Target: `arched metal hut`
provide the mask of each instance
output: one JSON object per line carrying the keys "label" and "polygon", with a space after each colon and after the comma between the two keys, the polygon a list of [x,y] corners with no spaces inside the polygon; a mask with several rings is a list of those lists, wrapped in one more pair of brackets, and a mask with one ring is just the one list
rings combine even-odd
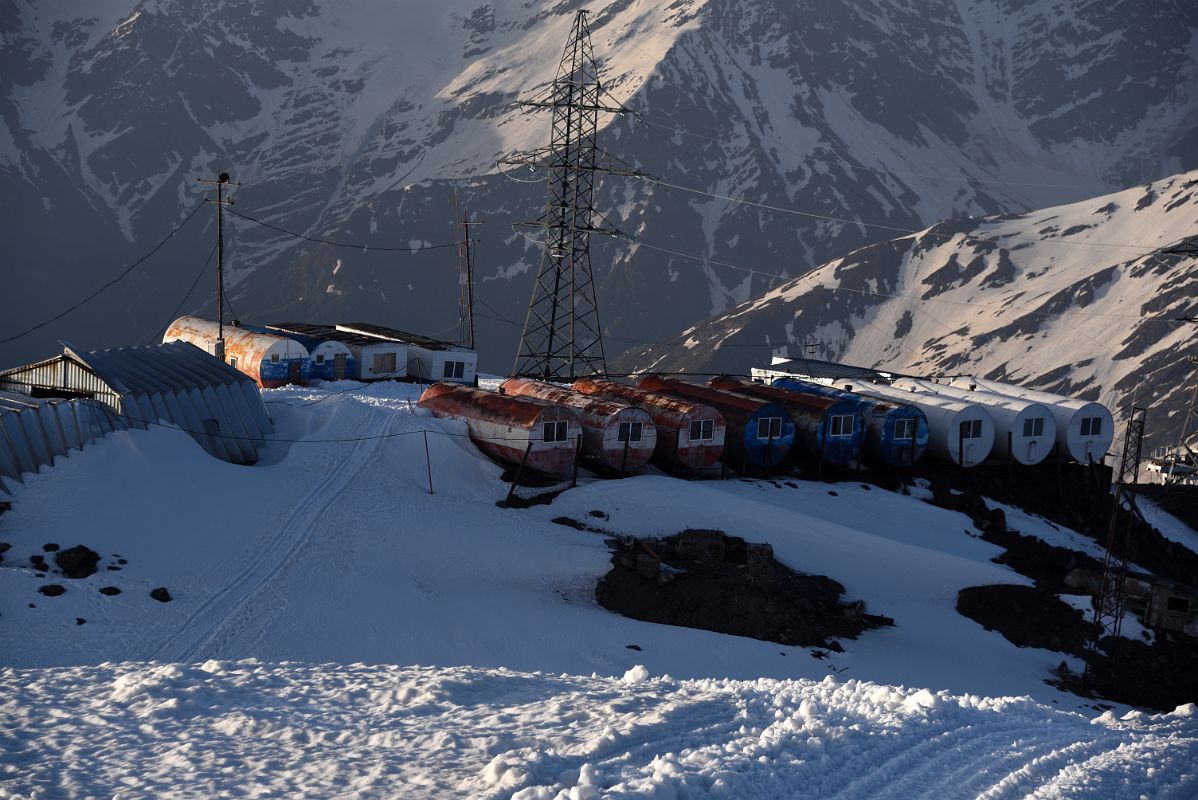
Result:
{"label": "arched metal hut", "polygon": [[640,388],[695,402],[704,403],[718,409],[726,421],[725,462],[731,466],[748,466],[766,468],[782,463],[788,456],[795,440],[795,425],[790,413],[782,405],[737,393],[653,375],[644,375],[637,381]]}
{"label": "arched metal hut", "polygon": [[1113,417],[1110,411],[1100,403],[1071,398],[1053,393],[1030,389],[1002,382],[975,378],[958,378],[950,382],[953,386],[968,389],[973,385],[976,389],[1043,404],[1050,410],[1056,422],[1056,441],[1064,453],[1074,460],[1083,464],[1100,461],[1110,450],[1115,434]]}
{"label": "arched metal hut", "polygon": [[[311,373],[311,362],[308,351],[297,342],[279,335],[263,334],[226,324],[223,328],[226,362],[252,378],[263,388],[275,388],[289,384],[306,385]],[[217,322],[191,316],[177,318],[169,327],[163,338],[163,342],[184,341],[192,344],[211,355],[220,334]]]}
{"label": "arched metal hut", "polygon": [[577,416],[583,432],[582,453],[595,459],[606,468],[624,473],[637,471],[647,463],[653,454],[657,440],[655,424],[649,414],[644,410],[604,398],[592,396],[534,379],[513,377],[503,382],[502,387],[509,396],[531,397],[571,408]]}
{"label": "arched metal hut", "polygon": [[846,465],[860,458],[864,435],[864,424],[855,404],[831,397],[797,392],[778,387],[722,376],[709,379],[709,385],[716,389],[732,391],[760,399],[779,403],[789,411],[796,425],[796,445],[791,451],[792,458],[826,462],[837,465]]}
{"label": "arched metal hut", "polygon": [[953,386],[912,379],[900,379],[893,382],[895,387],[916,392],[925,392],[983,405],[991,415],[995,425],[995,439],[993,453],[997,458],[1010,459],[1025,465],[1033,465],[1041,462],[1050,454],[1056,439],[1056,422],[1049,409],[1040,403],[981,390],[972,391]]}
{"label": "arched metal hut", "polygon": [[632,404],[645,410],[653,420],[656,430],[656,441],[653,457],[656,463],[666,469],[702,470],[712,466],[723,456],[725,437],[725,420],[719,411],[707,404],[686,400],[601,378],[581,378],[574,382],[573,389],[584,394]]}
{"label": "arched metal hut", "polygon": [[524,462],[527,469],[553,476],[569,476],[577,454],[578,440],[582,433],[577,417],[570,408],[529,397],[519,397],[482,390],[460,384],[442,381],[431,385],[421,395],[417,405],[429,409],[438,417],[459,419],[465,421],[471,439],[481,451],[503,462],[517,465]]}
{"label": "arched metal hut", "polygon": [[791,378],[776,378],[771,385],[790,391],[836,398],[854,405],[863,418],[865,426],[865,440],[863,450],[863,459],[867,465],[880,468],[909,467],[921,458],[928,447],[929,429],[926,415],[918,408],[912,405],[864,395],[859,393]]}

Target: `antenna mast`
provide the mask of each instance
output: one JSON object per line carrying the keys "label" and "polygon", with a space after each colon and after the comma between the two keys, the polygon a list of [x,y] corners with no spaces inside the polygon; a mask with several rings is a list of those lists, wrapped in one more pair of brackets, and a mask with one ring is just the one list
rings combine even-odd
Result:
{"label": "antenna mast", "polygon": [[622,105],[606,105],[591,42],[586,10],[579,10],[576,15],[555,79],[546,99],[520,104],[526,107],[551,110],[552,119],[549,147],[510,154],[499,163],[547,168],[548,173],[546,209],[538,220],[524,224],[542,229],[543,250],[512,374],[551,380],[570,380],[583,375],[607,375],[596,293],[589,252],[590,233],[621,234],[601,224],[606,222],[591,204],[595,173],[631,176],[643,174],[629,166],[611,167],[611,158],[596,145],[599,113],[632,113]]}
{"label": "antenna mast", "polygon": [[225,185],[240,186],[240,183],[231,183],[229,173],[221,172],[217,179],[197,179],[199,183],[215,184],[217,195],[215,200],[205,199],[206,203],[212,204],[216,206],[217,258],[217,307],[218,337],[214,347],[213,355],[224,362],[225,359],[225,345],[223,335],[224,292],[223,285],[223,209],[224,205],[233,205],[233,199],[224,200],[223,195],[223,189]]}
{"label": "antenna mast", "polygon": [[456,191],[453,200],[455,219],[455,232],[460,236],[457,240],[457,247],[459,270],[459,320],[458,341],[472,349],[476,349],[474,326],[473,267],[473,246],[478,244],[478,239],[471,239],[470,226],[484,223],[486,221],[467,219],[460,211]]}

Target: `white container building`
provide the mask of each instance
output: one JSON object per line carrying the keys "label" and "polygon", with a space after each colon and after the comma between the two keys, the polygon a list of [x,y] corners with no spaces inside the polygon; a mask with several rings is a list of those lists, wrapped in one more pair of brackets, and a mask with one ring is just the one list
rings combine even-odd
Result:
{"label": "white container building", "polygon": [[991,415],[995,426],[994,456],[1026,465],[1033,465],[1041,462],[1050,454],[1056,441],[1056,422],[1049,408],[1038,402],[1003,395],[979,389],[971,390],[951,385],[913,379],[897,379],[892,386],[917,393],[932,393],[964,402],[982,404]]}
{"label": "white container building", "polygon": [[472,385],[476,384],[477,351],[457,344],[370,323],[340,323],[335,326],[338,331],[403,344],[409,349],[406,370],[408,378],[424,383],[443,381]]}
{"label": "white container building", "polygon": [[991,453],[995,438],[994,420],[984,406],[926,392],[913,392],[892,386],[863,381],[840,380],[828,384],[844,390],[915,406],[925,413],[929,429],[928,456],[968,468],[981,464]]}
{"label": "white container building", "polygon": [[407,378],[408,347],[404,344],[340,330],[334,326],[293,322],[267,325],[268,330],[276,331],[281,335],[296,335],[321,340],[339,341],[348,348],[353,358],[353,369],[350,377],[363,381]]}
{"label": "white container building", "polygon": [[1065,454],[1079,463],[1099,462],[1109,451],[1114,439],[1114,420],[1110,411],[1099,403],[1082,400],[996,381],[974,378],[958,378],[951,382],[952,386],[968,389],[972,386],[979,390],[1039,403],[1048,408],[1056,420],[1056,440]]}

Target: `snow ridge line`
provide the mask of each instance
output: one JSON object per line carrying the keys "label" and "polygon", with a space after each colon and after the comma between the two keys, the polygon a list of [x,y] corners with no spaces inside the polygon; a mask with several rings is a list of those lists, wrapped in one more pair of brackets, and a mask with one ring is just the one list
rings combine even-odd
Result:
{"label": "snow ridge line", "polygon": [[[152,659],[186,662],[194,659],[201,648],[213,641],[236,617],[238,622],[233,633],[246,625],[245,610],[253,600],[278,574],[295,561],[297,555],[310,539],[317,525],[332,506],[332,502],[366,467],[384,439],[380,438],[365,438],[355,442],[349,456],[343,459],[304,497],[270,539],[259,548],[259,555],[248,564],[235,579],[199,606],[182,628],[154,652]],[[288,540],[295,540],[283,556],[271,565],[270,556],[287,546]],[[389,421],[383,432],[391,432]],[[298,525],[298,533],[290,533]]]}

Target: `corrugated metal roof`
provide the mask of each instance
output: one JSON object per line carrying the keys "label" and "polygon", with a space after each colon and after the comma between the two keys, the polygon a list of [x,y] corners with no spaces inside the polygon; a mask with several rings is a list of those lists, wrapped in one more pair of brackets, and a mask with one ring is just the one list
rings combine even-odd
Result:
{"label": "corrugated metal roof", "polygon": [[762,371],[771,371],[782,372],[801,377],[832,379],[860,379],[886,382],[893,375],[890,373],[884,373],[874,369],[811,359],[791,359],[762,368]]}
{"label": "corrugated metal roof", "polygon": [[220,458],[238,463],[251,463],[257,460],[256,449],[265,444],[265,436],[274,430],[254,380],[247,375],[187,342],[178,341],[143,347],[124,347],[85,353],[66,344],[63,355],[50,360],[0,373],[0,385],[11,385],[26,393],[35,389],[88,391],[116,414],[108,429],[119,419],[140,427],[162,421],[180,426],[208,452]]}

